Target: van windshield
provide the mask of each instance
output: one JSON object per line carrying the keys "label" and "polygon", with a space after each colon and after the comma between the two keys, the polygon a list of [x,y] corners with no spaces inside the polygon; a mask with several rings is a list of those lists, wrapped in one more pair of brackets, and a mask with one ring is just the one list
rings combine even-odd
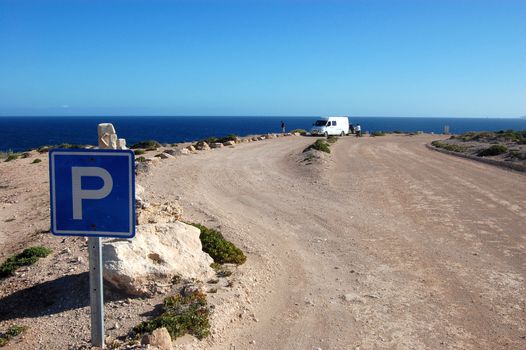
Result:
{"label": "van windshield", "polygon": [[314,125],[317,126],[324,126],[328,123],[327,122],[326,120],[319,120],[315,122]]}

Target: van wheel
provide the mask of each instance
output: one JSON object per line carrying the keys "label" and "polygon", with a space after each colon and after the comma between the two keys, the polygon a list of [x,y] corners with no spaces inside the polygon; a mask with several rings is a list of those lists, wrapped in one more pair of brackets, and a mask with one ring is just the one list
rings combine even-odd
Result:
{"label": "van wheel", "polygon": [[327,139],[329,135],[328,136],[328,132],[325,132],[324,135]]}
{"label": "van wheel", "polygon": [[340,135],[341,137],[345,136],[345,134],[343,130]]}

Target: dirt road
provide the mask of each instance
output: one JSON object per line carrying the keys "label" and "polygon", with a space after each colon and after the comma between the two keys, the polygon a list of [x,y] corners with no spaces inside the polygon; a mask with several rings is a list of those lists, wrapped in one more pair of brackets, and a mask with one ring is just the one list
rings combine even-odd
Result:
{"label": "dirt road", "polygon": [[248,262],[241,269],[250,284],[250,308],[256,321],[242,319],[225,325],[212,346],[219,349],[526,349],[526,175],[434,152],[423,145],[438,137],[423,135],[341,139],[332,148],[331,161],[308,165],[301,161],[301,151],[313,139],[292,137],[237,146],[233,149],[216,150],[163,163],[145,182],[158,198],[180,198],[188,219],[220,227],[226,236],[248,251]]}

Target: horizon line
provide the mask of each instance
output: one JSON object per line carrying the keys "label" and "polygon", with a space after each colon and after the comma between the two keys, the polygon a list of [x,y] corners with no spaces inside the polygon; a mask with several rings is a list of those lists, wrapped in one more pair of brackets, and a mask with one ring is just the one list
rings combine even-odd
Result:
{"label": "horizon line", "polygon": [[164,118],[170,118],[174,117],[179,118],[205,117],[210,118],[222,118],[226,117],[233,118],[312,118],[331,116],[342,116],[352,118],[448,118],[455,119],[459,118],[474,119],[526,119],[526,115],[516,116],[410,116],[388,115],[339,115],[335,114],[315,115],[199,115],[195,114],[189,115],[137,115],[133,114],[111,115],[54,115],[4,115],[0,114],[0,118],[44,118],[48,117],[63,118],[74,118],[78,117],[83,118],[134,118],[141,117]]}

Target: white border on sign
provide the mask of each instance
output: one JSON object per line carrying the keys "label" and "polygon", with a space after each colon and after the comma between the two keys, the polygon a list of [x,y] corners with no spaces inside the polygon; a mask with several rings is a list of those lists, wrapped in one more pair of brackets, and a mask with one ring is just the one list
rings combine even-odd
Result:
{"label": "white border on sign", "polygon": [[[75,152],[64,152],[58,151],[56,152],[52,152],[51,157],[51,172],[53,181],[51,181],[52,200],[53,220],[53,232],[59,234],[72,234],[88,236],[107,235],[117,235],[125,237],[125,238],[133,234],[133,210],[134,202],[132,196],[133,193],[132,174],[133,169],[132,164],[132,157],[130,153],[126,152],[81,152],[83,151]],[[129,224],[130,230],[129,232],[116,232],[94,231],[85,232],[87,231],[67,230],[58,230],[56,226],[57,225],[56,214],[56,206],[55,183],[56,179],[55,174],[55,155],[81,155],[88,156],[92,155],[103,156],[124,156],[128,158],[129,166],[130,170],[129,175],[129,206],[130,210],[129,215],[130,220]]]}

